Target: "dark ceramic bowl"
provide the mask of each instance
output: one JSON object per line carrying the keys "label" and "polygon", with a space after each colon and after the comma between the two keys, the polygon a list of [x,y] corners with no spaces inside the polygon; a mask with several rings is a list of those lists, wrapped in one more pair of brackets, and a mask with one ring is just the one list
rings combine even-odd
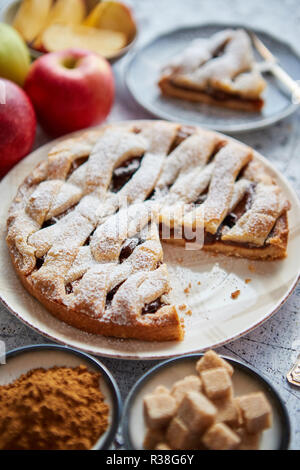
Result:
{"label": "dark ceramic bowl", "polygon": [[93,446],[92,450],[108,449],[112,443],[114,439],[119,425],[121,413],[121,399],[118,387],[114,379],[108,370],[97,360],[91,356],[70,347],[48,344],[27,346],[12,350],[6,354],[6,364],[0,365],[0,385],[11,383],[22,374],[27,372],[32,369],[41,367],[46,368],[57,366],[77,367],[81,364],[85,365],[89,370],[101,373],[100,384],[101,390],[110,409],[109,426],[106,431]]}
{"label": "dark ceramic bowl", "polygon": [[[123,434],[126,448],[132,450],[143,449],[143,441],[145,434],[145,427],[143,415],[143,397],[148,393],[152,392],[157,385],[164,385],[170,388],[173,383],[187,375],[195,374],[195,365],[197,360],[203,356],[203,354],[195,354],[184,356],[166,361],[154,367],[140,378],[131,391],[125,403],[122,420]],[[267,379],[262,376],[258,371],[235,360],[222,356],[225,359],[234,367],[235,371],[233,377],[234,388],[236,395],[240,395],[257,391],[263,391],[271,404],[273,413],[273,423],[272,427],[264,432],[261,441],[260,450],[287,450],[289,446],[290,436],[290,421],[283,401],[277,392]]]}

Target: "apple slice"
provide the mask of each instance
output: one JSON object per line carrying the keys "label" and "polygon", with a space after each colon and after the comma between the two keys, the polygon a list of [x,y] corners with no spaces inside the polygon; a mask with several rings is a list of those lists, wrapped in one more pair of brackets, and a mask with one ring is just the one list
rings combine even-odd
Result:
{"label": "apple slice", "polygon": [[95,7],[84,21],[84,25],[101,29],[107,29],[115,31],[123,32],[127,38],[127,42],[129,42],[133,39],[136,34],[136,25],[132,15],[131,11],[127,6],[122,3],[115,1],[106,1],[99,4]]}
{"label": "apple slice", "polygon": [[96,27],[96,29],[99,25],[100,18],[106,8],[106,2],[101,2],[93,8],[89,14],[86,18],[83,23],[86,26],[92,27]]}
{"label": "apple slice", "polygon": [[106,58],[111,58],[121,49],[126,45],[126,37],[123,33],[109,30],[100,30],[95,28],[91,28],[83,25],[68,25],[54,24],[45,30],[42,36],[42,44],[45,49],[50,52],[58,51],[69,48],[79,48],[86,49],[90,51],[98,53]]}
{"label": "apple slice", "polygon": [[42,30],[49,14],[52,6],[52,0],[23,0],[13,22],[13,27],[20,33],[23,38],[27,43],[31,43],[37,36]]}
{"label": "apple slice", "polygon": [[33,47],[37,49],[41,48],[42,44],[42,39],[43,31],[52,25],[56,23],[70,25],[81,24],[86,14],[86,9],[85,5],[84,0],[56,0],[56,2],[52,8],[45,24],[42,31],[34,42]]}

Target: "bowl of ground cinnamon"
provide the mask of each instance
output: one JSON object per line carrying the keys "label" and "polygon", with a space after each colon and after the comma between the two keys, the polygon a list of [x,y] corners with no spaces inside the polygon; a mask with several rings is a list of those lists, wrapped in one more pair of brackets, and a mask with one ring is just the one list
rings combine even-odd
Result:
{"label": "bowl of ground cinnamon", "polygon": [[112,443],[118,428],[121,410],[121,402],[119,390],[113,378],[107,369],[96,359],[86,354],[71,348],[55,345],[37,345],[20,348],[7,353],[6,358],[6,364],[0,365],[0,450],[91,450],[108,449]]}

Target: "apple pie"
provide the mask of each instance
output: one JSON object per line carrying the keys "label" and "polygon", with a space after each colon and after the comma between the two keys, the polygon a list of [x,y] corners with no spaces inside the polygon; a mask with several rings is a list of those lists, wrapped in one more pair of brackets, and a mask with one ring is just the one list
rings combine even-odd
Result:
{"label": "apple pie", "polygon": [[288,217],[289,203],[267,168],[251,148],[218,133],[161,121],[143,121],[110,125],[83,132],[78,136],[61,141],[48,153],[48,158],[40,163],[21,185],[10,209],[7,224],[7,242],[14,267],[27,290],[43,304],[55,316],[66,323],[87,332],[123,338],[134,338],[151,341],[179,340],[183,338],[183,326],[176,307],[169,298],[170,284],[167,268],[164,263],[161,241],[167,228],[169,232],[168,241],[175,243],[198,243],[197,230],[201,235],[201,249],[208,251],[258,260],[271,260],[285,257],[288,239]]}
{"label": "apple pie", "polygon": [[195,40],[182,52],[163,68],[162,75],[159,81],[159,87],[164,95],[195,102],[199,102],[238,110],[251,111],[260,111],[264,104],[262,93],[266,87],[266,83],[256,65],[249,36],[244,30],[233,30],[229,29],[217,33],[209,38],[199,38]]}

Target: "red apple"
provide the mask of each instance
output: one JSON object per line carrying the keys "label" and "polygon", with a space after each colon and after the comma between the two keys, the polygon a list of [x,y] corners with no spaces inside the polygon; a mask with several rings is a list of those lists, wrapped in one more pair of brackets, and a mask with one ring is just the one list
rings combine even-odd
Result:
{"label": "red apple", "polygon": [[110,64],[98,54],[89,51],[78,49],[68,49],[61,51],[45,54],[33,63],[26,80],[24,87],[34,105],[41,124],[48,133],[55,136],[61,135],[100,123],[107,117],[113,103],[114,95],[114,79]]}
{"label": "red apple", "polygon": [[33,107],[29,99],[22,89],[11,81],[4,79],[0,79],[0,179],[4,176],[10,168],[30,152],[33,144],[36,130],[36,119]]}

